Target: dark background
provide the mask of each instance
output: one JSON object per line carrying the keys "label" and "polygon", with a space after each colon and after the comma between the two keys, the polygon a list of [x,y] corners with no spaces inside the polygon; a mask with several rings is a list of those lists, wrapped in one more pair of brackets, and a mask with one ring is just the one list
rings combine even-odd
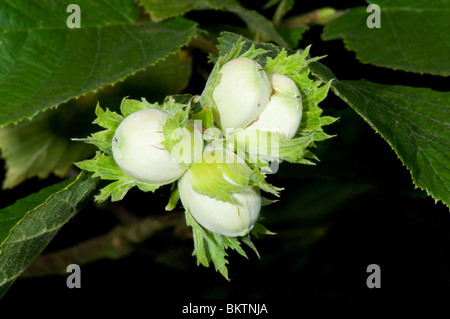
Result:
{"label": "dark background", "polygon": [[[409,173],[386,142],[361,118],[337,97],[331,93],[321,105],[325,114],[340,117],[339,121],[325,128],[326,133],[337,134],[334,138],[321,143],[315,151],[321,161],[315,166],[294,165],[283,163],[278,174],[269,177],[269,183],[286,188],[279,202],[262,209],[266,227],[278,234],[253,240],[262,256],[260,260],[248,248],[249,261],[230,250],[229,262],[229,282],[212,269],[196,265],[196,260],[191,255],[193,247],[192,239],[177,235],[173,228],[159,233],[141,245],[128,257],[117,260],[103,260],[82,266],[81,289],[67,289],[65,276],[50,276],[17,280],[1,302],[9,305],[26,300],[90,300],[94,299],[117,300],[128,304],[144,296],[179,308],[179,299],[231,298],[240,302],[262,299],[283,298],[303,300],[311,298],[355,301],[427,296],[448,296],[450,285],[450,218],[448,209],[414,187]],[[445,90],[445,81],[442,77],[414,74],[361,64],[355,58],[355,54],[346,50],[342,41],[321,41],[322,26],[314,26],[304,35],[299,48],[312,43],[311,56],[328,55],[322,62],[330,68],[339,79],[365,79],[380,83],[405,85]],[[108,231],[117,223],[117,216],[110,212],[111,204],[100,208],[92,203],[88,205],[58,233],[46,251],[54,251]],[[167,214],[164,209],[168,196],[168,189],[161,189],[153,195],[132,190],[120,204],[126,206],[138,216]],[[193,73],[186,93],[200,94],[206,82],[202,74],[212,68],[204,52],[191,48],[193,59]],[[45,180],[32,179],[12,190],[0,202],[3,207],[32,192],[58,181],[55,176]],[[199,22],[201,26],[224,23],[244,26],[240,20],[231,14],[212,11],[190,12],[187,17]],[[310,4],[299,1],[288,17],[325,6],[341,9],[364,4],[364,1],[315,1]],[[381,289],[370,289],[366,286],[367,268],[371,263],[381,266]],[[100,101],[120,101],[122,96],[153,98],[148,92],[127,87],[125,82],[123,86],[129,90],[120,96],[99,96]],[[271,18],[273,9],[260,12]],[[242,2],[249,8],[259,9],[255,4]],[[174,214],[181,214],[181,208]]]}

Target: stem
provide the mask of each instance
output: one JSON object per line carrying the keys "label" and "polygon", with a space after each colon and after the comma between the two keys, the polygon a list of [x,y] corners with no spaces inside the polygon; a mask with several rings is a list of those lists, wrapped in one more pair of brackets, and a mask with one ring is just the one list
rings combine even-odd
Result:
{"label": "stem", "polygon": [[290,18],[286,20],[282,23],[282,27],[289,28],[295,28],[304,25],[311,24],[315,24],[324,25],[335,19],[345,13],[347,11],[341,11],[328,7],[317,9],[311,12]]}
{"label": "stem", "polygon": [[285,13],[284,10],[286,4],[286,0],[282,0],[277,7],[277,8],[274,14],[272,21],[275,26],[277,26],[279,25],[284,14]]}
{"label": "stem", "polygon": [[190,40],[189,45],[189,47],[197,48],[206,53],[209,54],[219,55],[219,52],[215,44],[203,35],[200,34]]}
{"label": "stem", "polygon": [[66,267],[70,264],[84,265],[96,261],[103,259],[116,259],[127,256],[135,250],[137,244],[141,243],[159,232],[183,223],[184,219],[184,214],[180,212],[178,213],[169,213],[159,217],[151,216],[142,219],[137,222],[132,224],[116,226],[109,233],[87,240],[68,248],[39,256],[22,275],[23,277],[42,276],[60,274],[66,274]]}

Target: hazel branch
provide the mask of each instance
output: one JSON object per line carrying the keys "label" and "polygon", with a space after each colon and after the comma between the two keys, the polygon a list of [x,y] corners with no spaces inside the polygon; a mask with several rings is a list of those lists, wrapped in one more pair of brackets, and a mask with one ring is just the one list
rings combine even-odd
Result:
{"label": "hazel branch", "polygon": [[160,232],[175,226],[184,225],[184,214],[181,212],[174,212],[159,216],[151,216],[140,219],[137,223],[116,226],[109,232],[105,234],[79,243],[71,247],[55,252],[43,254],[37,258],[23,274],[23,277],[45,276],[59,274],[61,275],[66,274],[66,267],[70,264],[77,264],[81,266],[96,261],[103,259],[116,259],[124,257],[128,255],[134,251],[137,245],[145,241]]}

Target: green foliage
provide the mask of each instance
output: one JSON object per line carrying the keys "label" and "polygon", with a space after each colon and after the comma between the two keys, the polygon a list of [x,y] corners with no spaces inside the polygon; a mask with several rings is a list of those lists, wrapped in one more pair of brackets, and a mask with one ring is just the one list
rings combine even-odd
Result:
{"label": "green foliage", "polygon": [[[227,266],[228,262],[226,258],[228,255],[226,251],[228,249],[234,250],[244,257],[248,258],[245,252],[239,243],[242,242],[252,249],[257,255],[259,258],[259,253],[254,245],[248,237],[228,237],[209,231],[198,224],[189,211],[186,211],[186,221],[187,225],[191,226],[193,230],[194,246],[193,256],[197,257],[197,264],[208,267],[211,262],[214,264],[216,271],[220,272],[228,281],[229,279]],[[267,235],[272,233],[263,226],[257,223],[251,233],[256,236],[263,234]]]}
{"label": "green foliage", "polygon": [[[250,168],[242,159],[228,155],[224,155],[225,151],[221,149],[214,149],[214,156],[206,161],[192,164],[189,169],[190,182],[195,192],[214,198],[224,202],[233,202],[232,193],[239,192],[253,186],[255,186],[278,197],[282,188],[275,187],[266,182],[266,176],[260,172],[258,168],[254,169]],[[227,176],[225,180],[223,176]],[[227,156],[225,161],[223,160]]]}
{"label": "green foliage", "polygon": [[288,43],[278,33],[273,24],[262,15],[255,11],[246,9],[240,5],[238,1],[232,0],[221,1],[217,0],[195,0],[183,1],[171,0],[167,1],[149,0],[140,0],[141,3],[155,21],[160,21],[168,18],[180,16],[192,10],[215,10],[228,11],[233,13],[240,17],[254,33],[262,36],[267,41],[273,41],[280,45],[288,47]]}
{"label": "green foliage", "polygon": [[[0,150],[6,164],[6,177],[2,184],[4,189],[13,188],[25,180],[32,177],[46,178],[52,173],[63,178],[74,161],[82,160],[93,153],[95,149],[88,145],[74,142],[70,140],[70,134],[77,134],[81,133],[77,127],[80,123],[80,117],[91,117],[90,111],[87,115],[86,107],[74,105],[65,105],[57,110],[49,110],[36,116],[33,120],[25,120],[15,125],[11,124],[0,128]],[[84,135],[91,127],[82,125]]]}
{"label": "green foliage", "polygon": [[[187,127],[188,121],[188,117],[190,110],[190,105],[185,105],[178,103],[176,103],[174,98],[168,98],[164,101],[164,109],[169,112],[173,117],[169,118],[164,126],[164,141],[161,143],[168,152],[172,154],[176,154],[172,152],[173,148],[185,138],[190,140],[190,133]],[[179,130],[179,128],[185,128],[182,133]],[[181,163],[181,159],[176,159],[180,160]]]}
{"label": "green foliage", "polygon": [[281,18],[293,8],[295,3],[294,0],[271,0],[267,2],[266,3],[263,8],[267,9],[277,4],[278,4],[274,17],[274,21],[277,25],[280,22]]}
{"label": "green foliage", "polygon": [[166,1],[150,0],[140,0],[141,5],[144,7],[151,16],[153,20],[157,21],[161,21],[170,18],[181,16],[190,11],[195,10],[202,10],[206,9],[221,10],[228,6],[239,6],[239,2],[235,0],[227,0],[223,1],[215,0],[192,0],[182,1],[170,0]]}
{"label": "green foliage", "polygon": [[295,4],[294,0],[276,0],[274,1],[270,0],[265,4],[263,8],[267,9],[273,6],[277,5],[272,21],[275,26],[278,33],[284,38],[287,43],[289,47],[293,48],[297,47],[303,35],[310,28],[305,24],[299,25],[294,28],[286,28],[285,26],[281,25],[282,19],[289,11],[291,11]]}
{"label": "green foliage", "polygon": [[0,1],[0,55],[1,59],[0,78],[0,93],[2,100],[0,107],[0,126],[32,118],[42,111],[58,105],[70,99],[123,79],[139,70],[143,69],[171,53],[175,52],[195,35],[195,23],[182,18],[159,23],[137,22],[139,11],[133,0],[121,1],[117,0],[98,3],[86,0],[77,2],[83,10],[82,29],[69,29],[66,24],[66,8],[70,1],[66,4],[50,0],[43,1]]}
{"label": "green foliage", "polygon": [[[332,83],[337,94],[360,114],[390,145],[395,151],[398,156],[410,171],[415,185],[423,189],[435,199],[443,201],[446,205],[450,207],[450,166],[448,160],[450,156],[449,146],[450,138],[449,130],[450,106],[450,92],[440,92],[425,88],[416,88],[403,86],[383,85],[363,80],[357,81],[341,81],[334,79]],[[315,72],[326,80],[333,76],[330,71],[325,69],[317,63],[312,67]]]}
{"label": "green foliage", "polygon": [[326,26],[322,37],[326,40],[342,38],[348,49],[355,51],[359,60],[365,63],[369,63],[379,66],[420,73],[427,73],[446,76],[450,76],[450,61],[448,57],[450,42],[450,26],[449,22],[450,2],[443,0],[421,0],[415,1],[401,0],[395,1],[382,0],[378,1],[366,1],[370,3],[375,3],[380,6],[381,28],[375,28],[371,29],[367,27],[366,21],[370,13],[366,13],[366,7],[359,7],[352,9]]}
{"label": "green foliage", "polygon": [[42,251],[63,225],[76,214],[81,207],[89,200],[96,187],[98,180],[91,178],[90,174],[82,173],[77,177],[43,189],[39,192],[31,195],[0,211],[0,299],[16,279]]}

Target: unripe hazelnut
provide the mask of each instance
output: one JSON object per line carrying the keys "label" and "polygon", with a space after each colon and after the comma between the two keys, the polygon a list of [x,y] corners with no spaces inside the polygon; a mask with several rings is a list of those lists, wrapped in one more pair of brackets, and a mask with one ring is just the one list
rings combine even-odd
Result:
{"label": "unripe hazelnut", "polygon": [[218,115],[217,124],[223,131],[229,128],[243,128],[252,123],[265,108],[269,100],[271,89],[269,80],[263,68],[256,62],[248,58],[241,57],[232,60],[224,64],[220,70],[220,82],[213,90],[213,98],[217,115]]}
{"label": "unripe hazelnut", "polygon": [[170,115],[166,112],[162,110],[150,109],[146,109],[133,113],[125,118],[118,127],[113,138],[112,145],[112,150],[114,158],[116,162],[125,174],[140,182],[150,184],[168,184],[178,179],[185,172],[186,168],[176,162],[168,151],[163,146],[160,142],[164,141],[163,127]]}
{"label": "unripe hazelnut", "polygon": [[[225,202],[209,196],[198,193],[193,188],[190,181],[190,174],[189,169],[178,182],[178,186],[181,200],[185,209],[189,211],[197,222],[204,227],[209,230],[225,236],[232,237],[243,236],[249,233],[253,228],[258,219],[261,207],[261,198],[258,187],[248,187],[240,191],[230,194],[233,202]],[[205,171],[206,176],[209,173]]]}
{"label": "unripe hazelnut", "polygon": [[259,116],[257,120],[247,127],[250,129],[257,129],[262,131],[279,132],[281,138],[291,139],[297,131],[302,117],[302,104],[299,90],[294,82],[287,76],[279,74],[273,74],[269,76],[272,87],[272,93],[267,106]]}

